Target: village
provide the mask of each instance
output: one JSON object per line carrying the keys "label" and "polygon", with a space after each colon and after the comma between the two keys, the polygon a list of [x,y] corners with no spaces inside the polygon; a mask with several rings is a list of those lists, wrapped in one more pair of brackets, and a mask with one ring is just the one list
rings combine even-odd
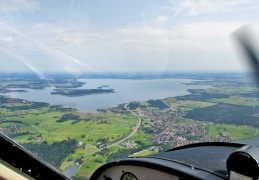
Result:
{"label": "village", "polygon": [[[142,116],[144,116],[146,120],[152,127],[145,127],[144,129],[145,133],[151,135],[151,138],[147,139],[157,144],[163,144],[170,143],[173,147],[177,147],[194,143],[203,142],[224,142],[233,140],[233,139],[228,132],[222,132],[214,137],[208,136],[208,127],[217,125],[214,122],[196,121],[187,118],[184,116],[188,113],[182,108],[176,108],[178,109],[171,108],[161,109],[153,107],[152,108],[148,107],[139,107],[134,111]],[[129,112],[124,108],[125,103],[113,108],[99,110],[101,111],[117,113],[125,113]],[[136,143],[131,140],[127,140],[122,144],[128,149],[132,149],[136,147]]]}
{"label": "village", "polygon": [[145,109],[142,108],[139,112],[146,117],[148,122],[152,126],[148,132],[152,135],[151,141],[161,144],[162,143],[171,142],[175,148],[176,147],[193,143],[202,142],[221,142],[233,140],[230,135],[226,132],[222,132],[215,137],[208,137],[208,127],[215,125],[215,123],[209,122],[199,122],[188,119],[183,117],[186,113],[182,108],[178,109],[167,109],[163,110]]}

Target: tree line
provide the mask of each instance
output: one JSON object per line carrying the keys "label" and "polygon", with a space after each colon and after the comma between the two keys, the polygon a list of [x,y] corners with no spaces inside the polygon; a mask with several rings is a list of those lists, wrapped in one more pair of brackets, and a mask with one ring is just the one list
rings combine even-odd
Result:
{"label": "tree line", "polygon": [[54,143],[50,145],[49,146],[45,140],[43,143],[39,144],[28,143],[22,144],[23,146],[47,162],[57,168],[59,168],[62,162],[69,154],[73,154],[74,153],[77,146],[77,142],[75,139],[72,139],[68,140],[64,140],[60,142],[54,142]]}

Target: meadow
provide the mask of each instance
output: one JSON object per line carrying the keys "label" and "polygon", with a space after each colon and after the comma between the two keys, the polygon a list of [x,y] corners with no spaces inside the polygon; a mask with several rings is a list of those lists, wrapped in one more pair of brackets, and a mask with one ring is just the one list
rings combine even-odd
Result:
{"label": "meadow", "polygon": [[259,129],[249,126],[240,126],[228,124],[220,124],[218,125],[209,126],[208,129],[208,136],[211,137],[216,137],[219,133],[224,132],[228,132],[230,135],[234,140],[241,139],[249,138],[250,137],[259,135]]}

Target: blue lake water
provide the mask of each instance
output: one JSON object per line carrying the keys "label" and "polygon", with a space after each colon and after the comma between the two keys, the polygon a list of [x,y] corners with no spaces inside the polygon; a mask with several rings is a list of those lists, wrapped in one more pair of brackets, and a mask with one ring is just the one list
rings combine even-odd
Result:
{"label": "blue lake water", "polygon": [[121,103],[136,101],[146,101],[150,99],[162,99],[168,97],[172,97],[184,95],[188,94],[187,89],[205,89],[211,87],[207,85],[186,85],[182,83],[187,83],[193,81],[189,79],[160,79],[144,80],[116,79],[80,79],[78,80],[87,83],[78,89],[87,89],[96,88],[102,85],[107,85],[111,88],[115,90],[115,93],[105,94],[99,94],[83,96],[73,97],[69,97],[58,95],[51,95],[50,93],[55,88],[49,87],[41,90],[25,89],[29,92],[15,92],[5,94],[9,95],[14,98],[19,98],[31,101],[45,102],[49,103],[53,105],[65,105],[66,107],[70,107],[78,109],[78,111],[85,113],[90,112],[96,112],[97,109],[108,108],[114,107]]}
{"label": "blue lake water", "polygon": [[78,168],[77,166],[72,166],[71,168],[67,170],[64,174],[69,177],[71,177],[75,172]]}

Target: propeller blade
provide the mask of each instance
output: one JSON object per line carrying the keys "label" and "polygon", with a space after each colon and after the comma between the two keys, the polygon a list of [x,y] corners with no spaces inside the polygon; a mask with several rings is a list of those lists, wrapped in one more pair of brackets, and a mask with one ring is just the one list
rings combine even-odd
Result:
{"label": "propeller blade", "polygon": [[259,87],[259,58],[257,53],[256,52],[256,48],[254,44],[254,39],[253,41],[251,37],[252,37],[251,32],[247,26],[243,26],[233,33],[234,36],[238,42],[242,49],[244,53],[247,58],[248,62],[249,63],[254,75],[255,75],[255,79],[258,87]]}

